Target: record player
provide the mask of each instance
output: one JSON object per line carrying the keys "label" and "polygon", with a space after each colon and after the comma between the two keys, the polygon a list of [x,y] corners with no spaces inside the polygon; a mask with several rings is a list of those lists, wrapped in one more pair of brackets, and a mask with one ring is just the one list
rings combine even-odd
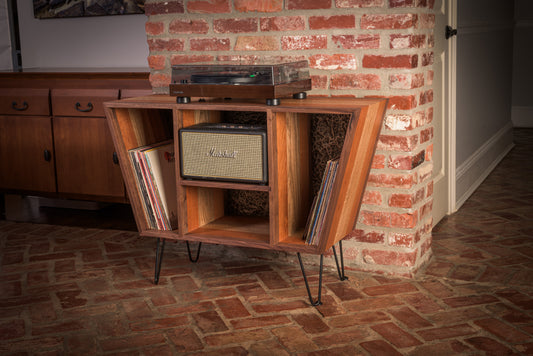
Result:
{"label": "record player", "polygon": [[241,65],[230,64],[202,65],[172,65],[172,79],[169,87],[170,95],[177,96],[177,103],[189,103],[192,97],[207,98],[205,97],[226,98],[266,99],[266,105],[280,105],[280,98],[292,95],[295,98],[306,99],[306,91],[312,89],[307,60],[288,63],[275,64]]}

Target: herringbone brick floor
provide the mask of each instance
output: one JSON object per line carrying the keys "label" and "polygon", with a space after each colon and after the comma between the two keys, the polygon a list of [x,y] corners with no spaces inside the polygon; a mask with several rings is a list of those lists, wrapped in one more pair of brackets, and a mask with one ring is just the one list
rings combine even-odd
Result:
{"label": "herringbone brick floor", "polygon": [[[218,257],[221,246],[204,246],[197,264],[190,263],[183,243],[167,243],[159,286],[152,283],[155,248],[153,239],[140,238],[136,232],[120,229],[76,227],[58,224],[0,222],[0,354],[5,355],[398,355],[533,355],[533,173],[532,154],[533,130],[516,130],[516,147],[456,214],[446,218],[435,229],[433,235],[434,256],[430,264],[414,279],[393,278],[347,270],[348,281],[340,282],[334,270],[325,271],[323,305],[316,308],[310,306],[298,265]],[[317,283],[316,269],[309,265],[310,281]]]}

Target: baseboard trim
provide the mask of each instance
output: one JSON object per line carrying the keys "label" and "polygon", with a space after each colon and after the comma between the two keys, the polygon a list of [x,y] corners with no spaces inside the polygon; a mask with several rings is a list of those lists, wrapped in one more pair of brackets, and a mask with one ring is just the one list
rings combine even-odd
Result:
{"label": "baseboard trim", "polygon": [[513,125],[514,127],[525,128],[533,128],[533,107],[529,106],[513,106],[512,109],[512,116],[511,114]]}
{"label": "baseboard trim", "polygon": [[456,211],[460,208],[481,184],[498,164],[508,153],[514,146],[512,139],[512,133],[513,125],[511,122],[500,130],[483,145],[460,166],[456,170]]}

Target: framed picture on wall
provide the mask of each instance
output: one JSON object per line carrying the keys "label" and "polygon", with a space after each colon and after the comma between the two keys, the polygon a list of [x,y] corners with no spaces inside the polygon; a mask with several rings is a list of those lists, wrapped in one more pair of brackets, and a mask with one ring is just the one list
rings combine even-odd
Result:
{"label": "framed picture on wall", "polygon": [[136,14],[140,14],[144,13],[144,6],[145,0],[33,0],[34,17],[39,19],[56,18],[115,15]]}

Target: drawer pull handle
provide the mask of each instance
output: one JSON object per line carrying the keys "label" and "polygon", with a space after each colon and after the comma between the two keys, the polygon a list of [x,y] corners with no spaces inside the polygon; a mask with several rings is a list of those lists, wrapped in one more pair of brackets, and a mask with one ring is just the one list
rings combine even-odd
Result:
{"label": "drawer pull handle", "polygon": [[44,152],[44,160],[48,162],[51,160],[51,152],[47,149],[45,149]]}
{"label": "drawer pull handle", "polygon": [[11,106],[12,106],[13,109],[19,111],[23,111],[27,110],[29,106],[27,102],[25,101],[23,101],[23,103],[21,107],[19,107],[17,102],[15,101],[13,101]]}
{"label": "drawer pull handle", "polygon": [[82,109],[81,106],[82,105],[78,102],[77,101],[75,105],[77,110],[81,112],[89,112],[93,110],[93,104],[90,102],[88,102],[87,107],[86,109]]}
{"label": "drawer pull handle", "polygon": [[118,165],[119,163],[119,161],[117,152],[113,152],[113,163]]}

